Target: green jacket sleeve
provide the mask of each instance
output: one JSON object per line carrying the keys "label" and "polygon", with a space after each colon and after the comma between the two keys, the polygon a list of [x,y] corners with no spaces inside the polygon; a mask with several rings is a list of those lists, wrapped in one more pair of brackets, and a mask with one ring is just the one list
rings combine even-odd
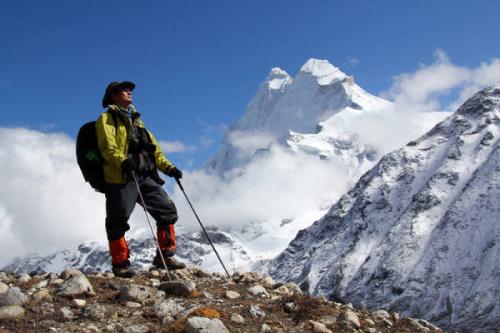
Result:
{"label": "green jacket sleeve", "polygon": [[162,150],[153,134],[149,131],[148,131],[153,144],[156,146],[155,155],[156,164],[158,169],[168,175],[169,175],[170,172],[175,166],[167,159]]}
{"label": "green jacket sleeve", "polygon": [[112,116],[107,112],[103,112],[98,119],[96,123],[96,129],[98,146],[99,150],[105,161],[112,164],[116,166],[120,166],[123,161],[127,158],[124,152],[123,147],[119,147],[119,145],[116,139],[116,131],[117,127]]}

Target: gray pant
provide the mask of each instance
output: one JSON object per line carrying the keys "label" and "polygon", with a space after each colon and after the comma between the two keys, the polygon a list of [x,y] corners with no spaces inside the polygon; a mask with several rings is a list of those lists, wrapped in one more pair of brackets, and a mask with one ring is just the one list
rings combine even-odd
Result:
{"label": "gray pant", "polygon": [[[121,238],[130,228],[128,221],[134,209],[137,202],[140,203],[139,194],[135,183],[133,180],[125,184],[106,184],[106,189],[105,193],[106,199],[106,221],[105,223],[107,235],[109,241],[115,240]],[[178,218],[176,208],[173,202],[159,184],[149,176],[143,177],[138,177],[139,186],[145,202],[147,211],[155,220],[158,228],[167,229],[170,224],[175,224]]]}

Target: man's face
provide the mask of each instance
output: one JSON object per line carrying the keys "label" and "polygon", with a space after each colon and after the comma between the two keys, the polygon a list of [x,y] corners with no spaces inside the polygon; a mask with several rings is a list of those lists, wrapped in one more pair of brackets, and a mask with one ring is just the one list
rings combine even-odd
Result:
{"label": "man's face", "polygon": [[132,102],[132,91],[128,88],[119,91],[113,94],[112,97],[115,103],[121,106],[128,107]]}

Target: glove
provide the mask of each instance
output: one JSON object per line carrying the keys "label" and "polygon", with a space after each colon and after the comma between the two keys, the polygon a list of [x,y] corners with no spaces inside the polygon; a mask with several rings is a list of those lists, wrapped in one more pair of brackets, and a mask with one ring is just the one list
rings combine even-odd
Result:
{"label": "glove", "polygon": [[176,167],[174,167],[169,173],[168,175],[171,177],[175,178],[177,180],[182,178],[182,171],[180,170]]}
{"label": "glove", "polygon": [[136,166],[135,162],[131,159],[127,159],[123,161],[121,165],[122,169],[122,172],[126,175],[131,175],[135,170],[136,172]]}

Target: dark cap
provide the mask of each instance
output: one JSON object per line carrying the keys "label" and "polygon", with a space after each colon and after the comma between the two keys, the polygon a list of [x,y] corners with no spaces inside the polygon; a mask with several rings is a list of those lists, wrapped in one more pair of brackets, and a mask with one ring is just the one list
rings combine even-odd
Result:
{"label": "dark cap", "polygon": [[102,104],[103,108],[107,107],[111,104],[113,104],[112,95],[120,91],[127,89],[133,90],[135,88],[135,84],[133,82],[127,81],[124,81],[120,82],[111,82],[106,88],[104,96],[102,100]]}

